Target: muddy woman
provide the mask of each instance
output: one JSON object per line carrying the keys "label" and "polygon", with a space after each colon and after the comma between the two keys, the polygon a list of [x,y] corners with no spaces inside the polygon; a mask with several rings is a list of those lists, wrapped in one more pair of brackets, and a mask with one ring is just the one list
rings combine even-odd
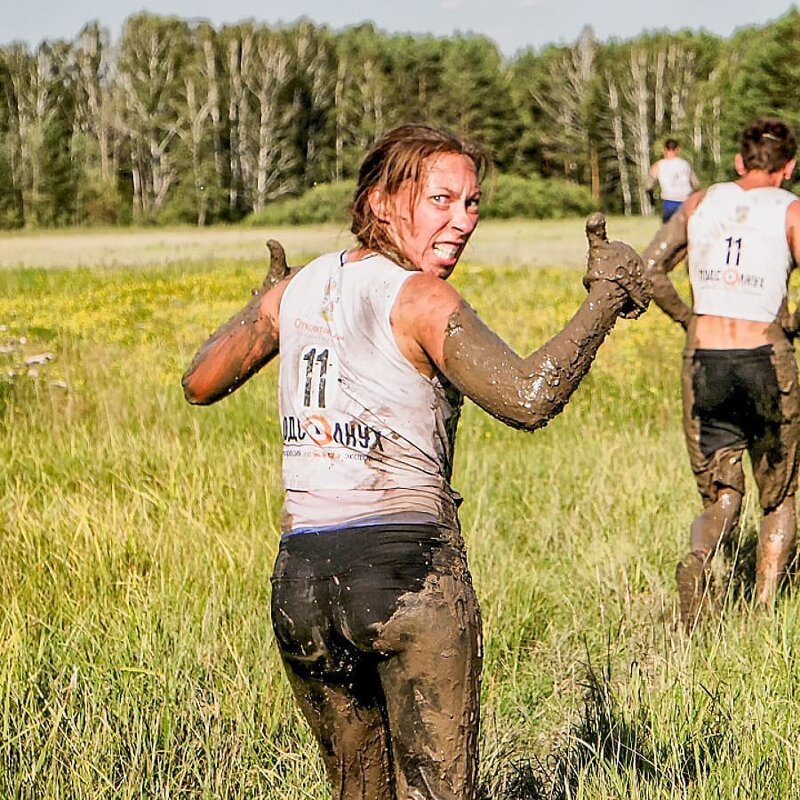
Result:
{"label": "muddy woman", "polygon": [[203,345],[182,380],[188,402],[206,404],[223,398],[280,353],[280,412],[282,421],[284,502],[281,540],[273,575],[272,621],[283,663],[298,702],[320,746],[335,798],[373,800],[465,800],[475,796],[481,659],[481,624],[456,513],[461,498],[450,486],[454,436],[464,394],[505,424],[529,430],[543,426],[562,408],[588,370],[598,348],[619,316],[636,316],[648,306],[649,290],[638,254],[622,243],[607,241],[601,214],[589,220],[588,296],[564,330],[527,358],[520,358],[485,325],[448,281],[479,219],[480,181],[487,165],[481,150],[442,130],[424,125],[403,125],[383,135],[363,159],[351,208],[355,249],[326,254],[284,277],[280,249],[273,243],[273,267],[260,293]]}
{"label": "muddy woman", "polygon": [[[744,128],[734,166],[739,178],[691,195],[645,250],[644,258],[653,282],[653,298],[657,305],[686,330],[682,384],[684,427],[689,456],[705,510],[692,522],[690,550],[677,566],[676,575],[682,621],[691,630],[707,603],[710,561],[717,547],[738,523],[745,487],[742,455],[748,451],[763,513],[758,541],[754,600],[760,605],[771,605],[793,547],[796,533],[795,500],[800,410],[797,369],[791,339],[798,329],[797,314],[787,314],[787,286],[790,272],[800,257],[800,203],[795,195],[780,187],[795,169],[796,140],[794,131],[778,118],[761,118]],[[666,274],[687,255],[694,306],[690,308],[679,296]]]}

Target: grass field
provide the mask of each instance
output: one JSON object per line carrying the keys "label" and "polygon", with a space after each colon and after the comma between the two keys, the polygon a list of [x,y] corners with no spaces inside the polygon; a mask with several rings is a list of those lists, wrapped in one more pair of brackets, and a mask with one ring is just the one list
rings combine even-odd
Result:
{"label": "grass field", "polygon": [[[175,230],[153,229],[111,229],[89,233],[77,229],[43,234],[35,231],[0,232],[0,267],[40,267],[44,268],[152,266],[188,262],[197,263],[216,262],[226,259],[241,261],[262,261],[266,251],[264,245],[267,238],[276,238],[284,244],[290,263],[302,263],[308,258],[323,252],[349,246],[352,240],[348,229],[334,224],[276,229],[219,227],[202,230],[187,228]],[[466,261],[493,266],[567,266],[580,267],[585,258],[585,241],[583,235],[583,219],[530,222],[516,220],[483,222],[473,237],[465,255]],[[645,245],[657,228],[656,218],[615,218],[609,224],[611,238],[620,238],[639,246]]]}
{"label": "grass field", "polygon": [[[246,301],[264,273],[261,241],[269,235],[286,241],[291,263],[305,260],[342,231],[262,231],[239,251],[235,241],[254,232],[219,232],[159,235],[161,244],[137,250],[151,233],[119,234],[115,250],[92,234],[0,236],[0,581],[0,798],[327,798],[321,763],[281,672],[268,617],[269,577],[278,538],[280,486],[275,364],[217,407],[192,408],[181,398],[180,375],[195,349],[213,328]],[[757,510],[748,496],[742,530],[720,579],[721,615],[689,639],[675,628],[674,565],[686,546],[689,525],[699,506],[680,431],[679,392],[680,333],[654,308],[639,321],[619,323],[568,408],[545,429],[531,435],[506,429],[467,402],[459,436],[454,485],[465,497],[461,518],[485,624],[481,798],[671,798],[800,798],[800,603],[791,588],[783,592],[774,615],[755,615],[748,606]],[[563,325],[584,296],[577,270],[583,257],[582,221],[485,224],[454,280],[471,303],[519,352],[536,348]],[[610,220],[609,234],[642,246],[655,229],[654,220]],[[52,352],[54,360],[28,368],[25,358]]]}

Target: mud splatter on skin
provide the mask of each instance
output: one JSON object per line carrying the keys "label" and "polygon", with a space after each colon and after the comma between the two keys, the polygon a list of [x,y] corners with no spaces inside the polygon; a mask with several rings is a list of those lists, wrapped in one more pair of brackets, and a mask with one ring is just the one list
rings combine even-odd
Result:
{"label": "mud splatter on skin", "polygon": [[738,524],[741,508],[743,494],[734,489],[727,487],[720,487],[717,493],[717,499],[706,507],[703,513],[694,520],[691,527],[691,539],[692,551],[701,555],[705,564],[711,558],[720,541],[724,540]]}
{"label": "mud splatter on skin", "polygon": [[341,686],[321,680],[300,679],[287,664],[286,672],[296,700],[319,745],[332,791],[332,797],[338,800],[396,800],[389,745],[381,710],[369,697],[370,691],[363,700],[356,689],[369,687],[369,677],[364,681],[356,674],[351,686]]}
{"label": "mud splatter on skin", "polygon": [[206,405],[211,404],[230,394],[265,365],[278,351],[278,329],[265,315],[262,307],[264,296],[281,282],[296,272],[287,266],[284,248],[276,240],[268,240],[267,244],[270,254],[270,267],[260,287],[254,291],[251,301],[218,329],[200,348],[181,379],[185,397],[191,404]]}
{"label": "mud splatter on skin", "polygon": [[627,318],[636,318],[646,311],[652,295],[652,288],[650,280],[645,274],[642,260],[633,248],[620,241],[609,242],[607,237],[605,216],[597,211],[586,220],[586,234],[589,246],[587,257],[587,270],[582,282],[587,290],[597,281],[612,282],[624,290],[626,298],[620,316]]}
{"label": "mud splatter on skin", "polygon": [[785,574],[787,565],[794,548],[796,536],[796,518],[795,499],[793,495],[786,498],[777,508],[764,513],[757,548],[757,560],[755,590],[755,603],[769,605],[774,601],[779,583]]}
{"label": "mud splatter on skin", "polygon": [[604,218],[598,213],[587,221],[589,248],[587,273],[584,279],[589,295],[565,328],[538,350],[526,358],[521,358],[499,337],[487,327],[465,302],[449,318],[444,347],[445,374],[458,388],[486,411],[511,426],[531,430],[544,426],[563,408],[589,369],[599,347],[619,316],[636,317],[646,309],[651,291],[648,279],[643,275],[642,261],[633,249],[621,242],[610,242],[606,239]]}
{"label": "mud splatter on skin", "polygon": [[[694,522],[692,528],[692,551],[683,558],[676,568],[676,582],[678,590],[681,620],[687,632],[691,632],[714,603],[710,565],[717,546],[737,524],[742,495],[731,489],[724,488],[719,491],[718,500],[707,508]],[[795,500],[792,494],[784,498],[778,507],[764,512],[758,537],[754,600],[757,605],[769,606],[774,602],[779,584],[785,573],[796,540],[796,519]],[[731,503],[730,516],[726,516],[725,502]]]}

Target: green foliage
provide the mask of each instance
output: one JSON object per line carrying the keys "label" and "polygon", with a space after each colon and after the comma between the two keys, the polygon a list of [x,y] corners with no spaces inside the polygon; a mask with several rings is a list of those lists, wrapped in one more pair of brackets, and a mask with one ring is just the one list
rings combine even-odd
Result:
{"label": "green foliage", "polygon": [[462,135],[480,142],[486,147],[501,170],[508,168],[512,163],[516,140],[522,129],[518,111],[513,102],[509,81],[497,46],[485,36],[457,36],[448,42],[444,48],[442,79],[442,92],[436,97],[437,113],[429,121],[451,127]]}
{"label": "green foliage", "polygon": [[116,183],[103,179],[97,170],[87,170],[82,174],[78,187],[78,204],[79,212],[75,220],[78,224],[103,226],[112,225],[117,225],[123,222],[125,215],[125,201]]}
{"label": "green foliage", "polygon": [[3,146],[2,137],[0,137],[0,229],[12,229],[22,227],[24,220],[22,205],[22,199],[14,184],[12,168],[9,158],[9,148]]}
{"label": "green foliage", "polygon": [[271,202],[260,212],[251,214],[244,220],[244,224],[255,227],[329,223],[346,223],[349,219],[347,210],[356,184],[349,181],[342,181],[337,183],[316,185],[299,197],[282,198]]}
{"label": "green foliage", "polygon": [[[487,219],[525,218],[530,219],[557,219],[588,214],[596,208],[588,189],[575,183],[557,179],[545,179],[535,176],[528,178],[499,174],[489,179],[481,206],[481,217]],[[261,213],[252,213],[243,223],[253,227],[330,223],[346,224],[349,220],[347,209],[355,186],[350,181],[345,181],[333,184],[319,184],[298,197],[281,199],[271,202]]]}
{"label": "green foliage", "polygon": [[780,116],[797,129],[800,124],[800,12],[794,7],[778,20],[762,29],[742,31],[736,35],[731,46],[737,51],[729,86],[729,106],[723,119],[724,140],[730,160],[738,149],[738,137],[743,127],[758,116]]}
{"label": "green foliage", "polygon": [[587,187],[569,181],[553,178],[545,179],[535,175],[525,179],[519,176],[500,174],[493,180],[481,204],[481,217],[487,219],[506,219],[515,218],[538,219],[554,219],[584,215],[597,208]]}
{"label": "green foliage", "polygon": [[197,209],[193,192],[186,186],[182,188],[176,187],[162,207],[157,211],[153,212],[148,220],[143,220],[142,223],[164,226],[171,226],[191,224],[197,224]]}
{"label": "green foliage", "polygon": [[[0,47],[0,228],[84,224],[208,224],[238,221],[257,209],[268,219],[343,219],[325,212],[274,202],[319,185],[352,180],[369,145],[388,128],[407,121],[426,121],[446,127],[486,145],[500,173],[560,178],[588,187],[596,205],[630,214],[650,211],[643,183],[664,136],[677,135],[704,182],[728,177],[739,129],[756,114],[781,114],[799,124],[800,13],[794,8],[773,23],[734,34],[730,40],[691,31],[645,33],[635,39],[599,41],[587,25],[574,43],[553,45],[504,59],[493,40],[471,32],[447,37],[386,34],[368,22],[336,32],[303,18],[292,25],[271,27],[248,21],[215,29],[209,24],[143,12],[127,18],[116,47],[110,48],[110,35],[95,23],[87,24],[74,42],[45,42],[32,53],[22,44]],[[585,207],[561,189],[549,208]]]}
{"label": "green foliage", "polygon": [[76,163],[72,159],[70,151],[70,139],[71,129],[67,120],[55,116],[45,125],[42,140],[42,177],[36,204],[36,217],[39,225],[46,227],[61,227],[71,225],[75,219],[78,172]]}

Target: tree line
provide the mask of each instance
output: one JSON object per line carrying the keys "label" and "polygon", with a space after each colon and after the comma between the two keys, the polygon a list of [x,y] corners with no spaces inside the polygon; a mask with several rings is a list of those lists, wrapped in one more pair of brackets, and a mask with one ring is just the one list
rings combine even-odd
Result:
{"label": "tree line", "polygon": [[666,137],[678,137],[704,183],[727,177],[741,124],[760,113],[780,114],[796,125],[800,119],[800,13],[795,9],[769,25],[742,30],[727,39],[700,32],[650,32],[631,40],[599,42],[587,27],[575,43],[525,51],[505,60],[492,40],[475,34],[446,37],[385,34],[368,23],[336,32],[306,20],[276,28],[245,22],[216,29],[208,23],[142,13],[127,18],[117,44],[97,22],[88,23],[73,41],[44,41],[33,51],[19,43],[0,47],[0,228],[185,221],[200,224],[236,221],[278,199],[299,194],[320,183],[352,180],[366,148],[380,132],[403,121],[430,121],[469,136],[487,146],[500,173],[525,177],[559,177],[587,187],[599,207],[628,214],[652,212],[644,186],[648,169]]}

